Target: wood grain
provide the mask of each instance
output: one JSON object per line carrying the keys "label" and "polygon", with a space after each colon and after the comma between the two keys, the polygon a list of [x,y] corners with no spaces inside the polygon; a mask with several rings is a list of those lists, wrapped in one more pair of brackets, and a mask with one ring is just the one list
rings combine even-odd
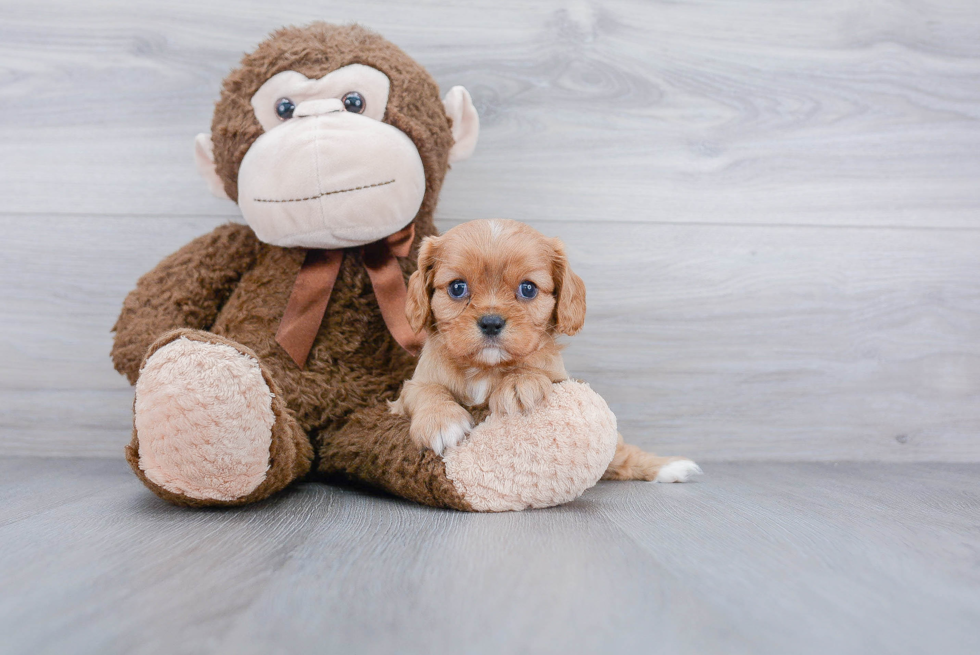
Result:
{"label": "wood grain", "polygon": [[129,480],[119,474],[125,471],[118,461],[107,459],[87,459],[81,464],[69,458],[54,458],[43,460],[12,458],[0,458],[0,527],[5,526],[35,515],[107,490],[129,485]]}
{"label": "wood grain", "polygon": [[[980,234],[974,231],[619,224],[608,226],[534,221],[542,231],[564,237],[574,267],[588,285],[589,311],[584,332],[568,341],[565,357],[570,373],[588,381],[608,400],[629,440],[661,452],[713,459],[850,459],[979,461],[980,457],[980,291]],[[112,368],[108,357],[111,325],[132,282],[163,255],[218,223],[218,219],[103,218],[104,231],[94,232],[85,218],[56,216],[28,221],[0,217],[11,252],[0,266],[7,284],[0,292],[5,320],[0,325],[2,446],[8,454],[119,455],[131,432],[131,389]],[[32,240],[40,226],[53,237],[44,245]]]}
{"label": "wood grain", "polygon": [[0,52],[5,72],[0,81],[0,192],[6,212],[189,215],[234,213],[234,206],[210,198],[190,163],[192,136],[207,129],[221,79],[242,55],[274,27],[314,20],[359,21],[382,32],[427,66],[444,88],[461,83],[471,89],[482,116],[483,136],[474,159],[455,168],[441,204],[444,217],[532,216],[591,222],[627,218],[644,221],[975,227],[980,193],[980,23],[976,3],[889,0],[864,6],[841,0],[811,6],[755,0],[735,4],[713,0],[680,3],[627,0],[593,3],[583,0],[430,2],[344,1],[329,4],[300,0],[282,8],[255,0],[231,3],[38,0],[30,3],[5,2]]}
{"label": "wood grain", "polygon": [[[430,509],[388,497],[308,483],[274,500],[247,508],[207,511],[174,508],[150,495],[118,460],[64,460],[0,459],[0,500],[20,496],[19,521],[0,526],[0,653],[352,653],[593,653],[597,652],[802,654],[941,653],[972,655],[980,645],[980,580],[975,561],[980,542],[980,467],[976,464],[706,464],[703,481],[692,484],[602,483],[579,500],[560,508],[495,515],[477,515]],[[37,495],[23,493],[30,480],[42,482]]]}
{"label": "wood grain", "polygon": [[980,461],[980,294],[977,286],[980,184],[980,6],[973,2],[884,0],[865,7],[838,0],[811,5],[768,0],[668,2],[558,0],[437,2],[293,2],[282,8],[266,2],[37,1],[0,3],[0,355],[0,453],[117,457],[129,434],[131,390],[109,365],[110,329],[124,296],[141,273],[188,240],[237,215],[233,204],[210,197],[191,164],[192,136],[207,129],[220,81],[241,55],[274,27],[320,19],[362,22],[388,36],[430,69],[443,88],[466,84],[480,109],[483,132],[475,156],[450,172],[437,216],[443,228],[474,217],[503,216],[525,220],[565,240],[590,289],[588,326],[566,351],[570,371],[588,380],[610,401],[630,439],[650,448],[702,458],[811,460]]}
{"label": "wood grain", "polygon": [[[635,545],[621,539],[588,505],[560,508],[544,514],[471,515],[434,510],[386,498],[369,503],[355,498],[335,516],[343,530],[329,524],[294,552],[278,580],[268,586],[231,629],[219,653],[258,652],[275,643],[285,651],[303,652],[316,646],[325,652],[476,653],[526,652],[535,653],[604,652],[612,640],[620,651],[678,652],[692,628],[683,608],[703,607],[674,575],[656,564]],[[317,614],[297,622],[295,612],[305,607],[317,607]],[[730,629],[724,616],[711,617]]]}
{"label": "wood grain", "polygon": [[707,467],[706,484],[660,486],[630,485],[625,489],[603,484],[591,498],[610,521],[655,558],[656,563],[686,581],[693,596],[705,598],[714,611],[734,619],[753,643],[752,652],[853,653],[974,652],[980,645],[980,578],[975,565],[976,549],[963,533],[977,535],[980,498],[976,467],[945,465],[888,466],[877,464],[819,465],[744,465]]}
{"label": "wood grain", "polygon": [[4,580],[0,602],[3,630],[0,639],[0,653],[114,653],[207,652],[261,588],[266,585],[310,528],[331,514],[330,494],[340,493],[315,484],[241,512],[185,512],[148,494],[123,461],[112,461],[112,471],[102,460],[78,460],[74,471],[49,467],[48,460],[20,460],[17,464],[48,483],[47,497],[55,485],[73,484],[74,501],[52,506],[39,501],[34,516],[0,528],[0,576]]}

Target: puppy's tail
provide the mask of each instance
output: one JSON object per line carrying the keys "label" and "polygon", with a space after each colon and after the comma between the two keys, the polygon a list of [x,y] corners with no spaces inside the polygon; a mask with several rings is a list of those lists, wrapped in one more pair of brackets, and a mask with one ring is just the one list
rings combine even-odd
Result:
{"label": "puppy's tail", "polygon": [[640,480],[662,482],[689,482],[694,476],[702,474],[701,468],[692,460],[681,457],[660,457],[642,450],[637,446],[626,444],[620,433],[614,457],[601,480]]}

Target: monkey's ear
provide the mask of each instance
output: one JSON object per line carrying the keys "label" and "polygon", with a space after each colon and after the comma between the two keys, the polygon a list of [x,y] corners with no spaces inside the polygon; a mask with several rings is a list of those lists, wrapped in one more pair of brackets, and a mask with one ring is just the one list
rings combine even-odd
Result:
{"label": "monkey's ear", "polygon": [[454,144],[449,153],[449,164],[464,160],[473,154],[478,138],[479,132],[479,117],[468,90],[461,86],[453,86],[446,95],[443,102],[447,114],[452,120],[452,133]]}
{"label": "monkey's ear", "polygon": [[422,242],[419,250],[418,263],[418,268],[411,276],[408,283],[406,306],[406,316],[413,331],[419,332],[432,326],[433,318],[430,304],[433,291],[433,267],[436,262],[438,242],[436,237],[427,237]]}
{"label": "monkey's ear", "polygon": [[195,160],[199,174],[204,178],[210,191],[214,196],[225,199],[230,199],[225,191],[223,182],[216,172],[213,151],[213,146],[210,133],[200,133],[195,139]]}

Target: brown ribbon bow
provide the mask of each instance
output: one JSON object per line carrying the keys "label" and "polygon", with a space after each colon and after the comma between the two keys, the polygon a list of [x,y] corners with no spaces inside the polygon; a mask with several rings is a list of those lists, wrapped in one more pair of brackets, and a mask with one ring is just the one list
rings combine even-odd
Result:
{"label": "brown ribbon bow", "polygon": [[[344,256],[344,250],[310,249],[297,277],[276,335],[276,340],[287,352],[300,368],[304,367],[323,318]],[[363,260],[388,330],[399,344],[412,355],[417,354],[424,340],[424,334],[414,332],[409,325],[405,313],[407,289],[396,257],[408,257],[415,232],[413,223],[406,227],[386,238],[362,247]]]}

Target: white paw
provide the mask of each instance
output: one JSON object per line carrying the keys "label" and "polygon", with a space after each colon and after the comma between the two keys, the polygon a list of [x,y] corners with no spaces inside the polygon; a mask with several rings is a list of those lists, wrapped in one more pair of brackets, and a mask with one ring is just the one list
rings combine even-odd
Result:
{"label": "white paw", "polygon": [[432,436],[431,434],[429,446],[437,455],[442,455],[445,449],[453,447],[462,442],[473,428],[473,423],[471,417],[465,420],[460,419],[444,422]]}
{"label": "white paw", "polygon": [[662,467],[655,478],[655,482],[665,483],[684,482],[690,481],[693,476],[703,474],[702,470],[694,461],[683,459],[670,462]]}
{"label": "white paw", "polygon": [[472,417],[466,409],[456,403],[449,403],[435,411],[416,412],[411,418],[410,434],[414,442],[421,448],[430,448],[438,455],[442,455],[445,449],[455,446],[465,439],[474,426]]}

